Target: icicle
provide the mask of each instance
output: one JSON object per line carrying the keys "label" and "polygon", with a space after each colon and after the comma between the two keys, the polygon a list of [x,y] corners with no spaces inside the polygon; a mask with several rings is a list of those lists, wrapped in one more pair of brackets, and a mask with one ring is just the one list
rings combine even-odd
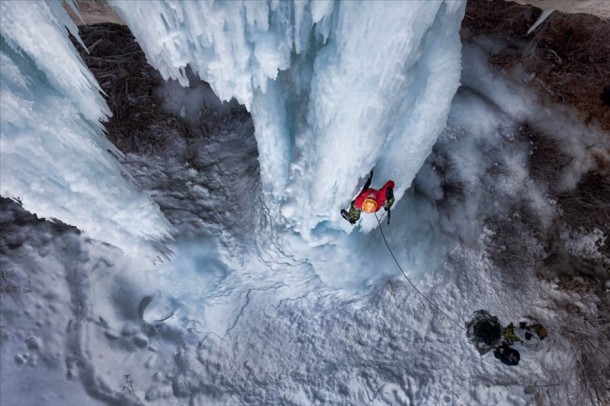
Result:
{"label": "icicle", "polygon": [[545,9],[547,10],[543,10],[540,16],[536,22],[531,26],[527,32],[528,35],[533,32],[536,28],[546,20],[555,10],[551,9]]}

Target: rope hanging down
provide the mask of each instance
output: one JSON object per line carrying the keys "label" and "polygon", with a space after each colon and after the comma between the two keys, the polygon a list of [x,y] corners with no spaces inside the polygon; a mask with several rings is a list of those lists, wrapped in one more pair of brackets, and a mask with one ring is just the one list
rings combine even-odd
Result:
{"label": "rope hanging down", "polygon": [[416,292],[424,298],[435,308],[447,318],[455,324],[464,330],[467,330],[464,326],[451,317],[446,313],[437,305],[417,288],[412,282],[403,269],[396,258],[391,249],[387,241],[384,233],[382,227],[381,222],[376,213],[375,212],[375,216],[379,225],[379,229],[385,244],[394,261],[410,285],[414,288]]}

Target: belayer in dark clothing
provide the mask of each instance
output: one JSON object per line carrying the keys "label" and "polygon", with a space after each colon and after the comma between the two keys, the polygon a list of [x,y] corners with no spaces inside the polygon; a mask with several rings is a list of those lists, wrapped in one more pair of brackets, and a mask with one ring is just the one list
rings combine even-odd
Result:
{"label": "belayer in dark clothing", "polygon": [[479,353],[483,355],[500,345],[503,337],[503,329],[497,317],[492,315],[484,310],[478,310],[473,313],[472,318],[466,325],[468,339],[472,342]]}
{"label": "belayer in dark clothing", "polygon": [[478,352],[482,355],[492,350],[495,357],[506,365],[513,366],[518,365],[520,359],[520,355],[519,351],[511,346],[516,344],[521,350],[537,351],[542,348],[542,342],[548,335],[546,328],[530,317],[525,318],[516,325],[512,323],[503,328],[496,316],[493,316],[484,310],[478,310],[473,313],[472,318],[466,325],[468,338],[475,346]]}
{"label": "belayer in dark clothing", "polygon": [[495,349],[493,353],[495,358],[499,359],[503,364],[511,366],[515,366],[519,364],[520,358],[520,352],[512,348],[504,341],[500,346]]}
{"label": "belayer in dark clothing", "polygon": [[395,201],[393,190],[395,184],[391,179],[379,190],[370,188],[374,171],[371,171],[365,184],[358,196],[352,201],[348,211],[344,210],[341,210],[341,214],[346,220],[352,224],[355,224],[360,218],[361,212],[374,213],[378,211],[383,207],[388,213],[388,224],[389,222],[390,210]]}
{"label": "belayer in dark clothing", "polygon": [[478,310],[473,313],[472,318],[466,325],[468,338],[475,346],[478,352],[482,355],[492,350],[495,357],[503,363],[507,365],[513,366],[517,365],[520,359],[520,355],[518,351],[512,348],[503,340],[504,336],[504,330],[497,317],[492,315],[484,310]]}

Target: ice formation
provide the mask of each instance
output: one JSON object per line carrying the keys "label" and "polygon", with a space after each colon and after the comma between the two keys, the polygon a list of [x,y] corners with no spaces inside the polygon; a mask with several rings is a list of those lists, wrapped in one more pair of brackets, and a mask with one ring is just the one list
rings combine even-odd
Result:
{"label": "ice formation", "polygon": [[[111,0],[112,4],[126,22],[143,48],[149,61],[166,78],[174,78],[187,85],[186,69],[188,64],[224,100],[235,98],[251,111],[255,126],[263,184],[268,197],[282,203],[282,215],[296,230],[307,233],[325,220],[340,222],[339,209],[350,201],[360,179],[374,167],[378,178],[393,178],[397,184],[397,195],[401,196],[411,183],[445,124],[450,102],[459,84],[460,62],[459,26],[464,13],[464,2],[442,1],[408,2],[279,2],[138,2]],[[376,223],[370,218],[362,225],[369,229]]]}
{"label": "ice formation", "polygon": [[[556,371],[568,371],[564,381],[576,381],[570,344],[563,335],[555,335],[554,349],[538,358],[526,356],[519,369],[502,369],[492,357],[480,358],[460,330],[399,279],[393,255],[423,291],[458,320],[483,307],[506,320],[516,314],[533,314],[550,322],[564,313],[547,305],[559,294],[525,269],[500,278],[490,252],[493,232],[486,223],[496,215],[511,215],[516,204],[527,203],[542,217],[555,207],[527,175],[529,143],[514,137],[519,122],[532,120],[567,145],[575,167],[590,167],[585,151],[588,126],[570,123],[564,112],[540,104],[526,89],[497,78],[488,68],[488,56],[478,48],[464,47],[463,87],[454,98],[460,68],[458,32],[463,2],[113,2],[145,48],[151,62],[165,75],[187,84],[187,63],[225,99],[236,98],[250,108],[256,125],[256,146],[249,119],[203,137],[197,154],[204,171],[158,156],[128,156],[124,166],[157,201],[174,225],[176,256],[157,267],[122,255],[116,248],[88,236],[113,243],[127,251],[147,237],[160,236],[168,227],[154,205],[125,182],[97,123],[107,112],[94,81],[66,39],[61,22],[74,29],[57,3],[2,1],[1,5],[2,196],[21,197],[25,209],[78,226],[86,235],[50,222],[37,222],[17,204],[2,199],[0,254],[3,289],[0,330],[0,381],[4,402],[36,404],[291,404],[526,404],[537,396],[536,387],[558,387]],[[402,196],[386,234],[392,257],[378,233],[344,233],[351,227],[338,218],[338,209],[349,201],[359,179],[374,167],[376,183],[392,176]],[[269,215],[256,222],[254,204],[261,200],[256,161],[258,148]],[[603,236],[598,232],[578,236],[570,250],[590,255]],[[444,196],[443,181],[459,186],[460,197]],[[428,161],[419,169],[448,116],[448,124]],[[575,303],[593,316],[596,304],[579,297]],[[186,95],[170,100],[174,111],[192,111],[179,105]],[[528,235],[521,235],[532,251],[540,249]],[[558,391],[560,399],[572,398],[574,390]],[[253,240],[265,240],[276,249],[254,245]],[[283,220],[302,234],[285,232]],[[417,187],[406,191],[417,171]],[[569,144],[573,136],[583,145]]]}
{"label": "ice formation", "polygon": [[125,177],[113,154],[116,150],[105,138],[100,121],[109,115],[109,111],[94,77],[81,60],[66,33],[64,25],[76,36],[77,31],[59,2],[29,2],[2,2],[0,12],[2,38],[0,39],[2,72],[0,82],[1,100],[0,155],[2,196],[19,199],[25,208],[43,217],[54,218],[84,230],[89,236],[115,245],[130,253],[155,255],[146,241],[164,239],[171,228],[158,208],[149,198],[138,192]]}
{"label": "ice formation", "polygon": [[[254,120],[264,189],[271,200],[282,204],[283,217],[299,231],[309,231],[324,220],[339,221],[339,209],[348,203],[357,187],[358,180],[374,167],[379,178],[393,178],[397,183],[397,196],[401,196],[411,183],[445,123],[450,101],[459,82],[460,43],[457,33],[463,13],[463,2],[389,2],[382,5],[372,2],[126,2],[110,2],[130,26],[150,61],[167,78],[177,78],[185,86],[187,64],[212,86],[221,99],[235,98],[250,109]],[[115,151],[103,138],[99,121],[109,114],[93,77],[84,66],[66,36],[63,24],[74,34],[77,30],[57,2],[2,2],[3,67],[2,97],[2,195],[19,198],[26,208],[42,216],[57,218],[85,230],[89,235],[124,248],[137,246],[141,240],[163,238],[169,227],[156,206],[122,179],[120,168],[107,151]],[[373,222],[362,224],[371,229]],[[58,156],[72,156],[69,161]]]}
{"label": "ice formation", "polygon": [[[401,196],[411,183],[445,123],[450,101],[459,83],[460,46],[457,32],[463,13],[463,2],[389,2],[382,5],[371,2],[130,2],[112,1],[143,47],[151,63],[167,78],[177,78],[185,86],[187,64],[212,86],[221,99],[235,98],[249,108],[254,118],[263,186],[271,200],[281,204],[285,220],[297,230],[307,232],[324,220],[339,221],[339,209],[348,203],[357,187],[358,180],[374,167],[379,178],[392,178],[398,183],[397,196]],[[115,159],[107,151],[117,152],[104,138],[100,123],[109,113],[98,86],[65,35],[64,25],[74,34],[77,29],[57,2],[2,2],[2,195],[20,199],[26,208],[42,216],[56,218],[85,230],[89,235],[129,250],[148,239],[162,239],[170,228],[157,207],[124,179]],[[369,230],[374,222],[362,223]]]}

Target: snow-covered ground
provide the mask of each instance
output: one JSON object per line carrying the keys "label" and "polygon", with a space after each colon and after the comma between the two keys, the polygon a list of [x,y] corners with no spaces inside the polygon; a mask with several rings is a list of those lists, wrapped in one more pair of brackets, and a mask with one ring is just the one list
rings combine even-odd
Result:
{"label": "snow-covered ground", "polygon": [[[321,214],[305,227],[295,224],[302,217],[293,213],[319,181],[324,191],[333,182],[343,182],[338,189],[356,189],[345,173],[362,176],[369,170],[346,165],[344,174],[322,170],[334,159],[326,154],[308,179],[291,184],[308,190],[289,190],[286,201],[271,193],[258,162],[273,172],[281,164],[260,160],[261,127],[235,102],[221,104],[206,85],[191,77],[188,89],[171,80],[158,90],[167,109],[198,123],[197,113],[213,124],[207,133],[188,140],[191,155],[186,159],[186,140],[174,137],[167,148],[146,154],[120,157],[121,167],[171,223],[173,256],[160,263],[104,243],[63,223],[39,220],[8,199],[1,200],[0,278],[0,401],[1,405],[192,404],[398,404],[529,405],[551,387],[556,404],[583,404],[573,364],[575,344],[557,330],[566,310],[556,304],[562,299],[592,318],[598,305],[589,296],[564,291],[534,275],[535,264],[521,261],[501,267],[495,260],[505,224],[517,224],[526,211],[547,224],[555,219],[556,205],[528,171],[532,144],[519,130],[525,121],[553,137],[572,160],[563,170],[561,188],[572,188],[583,173],[595,166],[590,144],[608,149],[597,132],[576,120],[565,107],[552,105],[490,71],[485,60],[496,44],[484,41],[463,47],[462,88],[445,107],[442,101],[453,96],[451,79],[435,82],[435,76],[422,74],[429,66],[425,50],[442,48],[430,34],[420,62],[402,72],[416,84],[396,92],[419,90],[419,98],[408,101],[413,122],[401,128],[414,131],[432,121],[448,118],[430,156],[421,148],[387,148],[369,162],[358,157],[359,165],[380,165],[372,186],[381,186],[391,171],[383,159],[387,158],[405,171],[422,166],[417,173],[401,175],[403,194],[393,210],[391,225],[381,225],[393,254],[417,287],[457,321],[457,325],[434,309],[407,283],[386,247],[374,219],[352,229],[335,214]],[[551,333],[542,352],[523,352],[519,367],[506,367],[489,354],[480,358],[462,328],[472,311],[485,308],[505,323],[526,315],[535,316]],[[598,250],[607,230],[567,237],[574,254],[596,257],[608,265]],[[543,257],[546,249],[524,231],[525,251],[507,253],[527,259]],[[438,96],[438,111],[434,111],[434,83],[451,87]],[[335,203],[351,198],[338,192],[326,203],[336,211]],[[333,157],[337,164],[352,159],[346,151]],[[428,127],[428,140],[437,137]],[[424,77],[432,83],[416,85]]]}

